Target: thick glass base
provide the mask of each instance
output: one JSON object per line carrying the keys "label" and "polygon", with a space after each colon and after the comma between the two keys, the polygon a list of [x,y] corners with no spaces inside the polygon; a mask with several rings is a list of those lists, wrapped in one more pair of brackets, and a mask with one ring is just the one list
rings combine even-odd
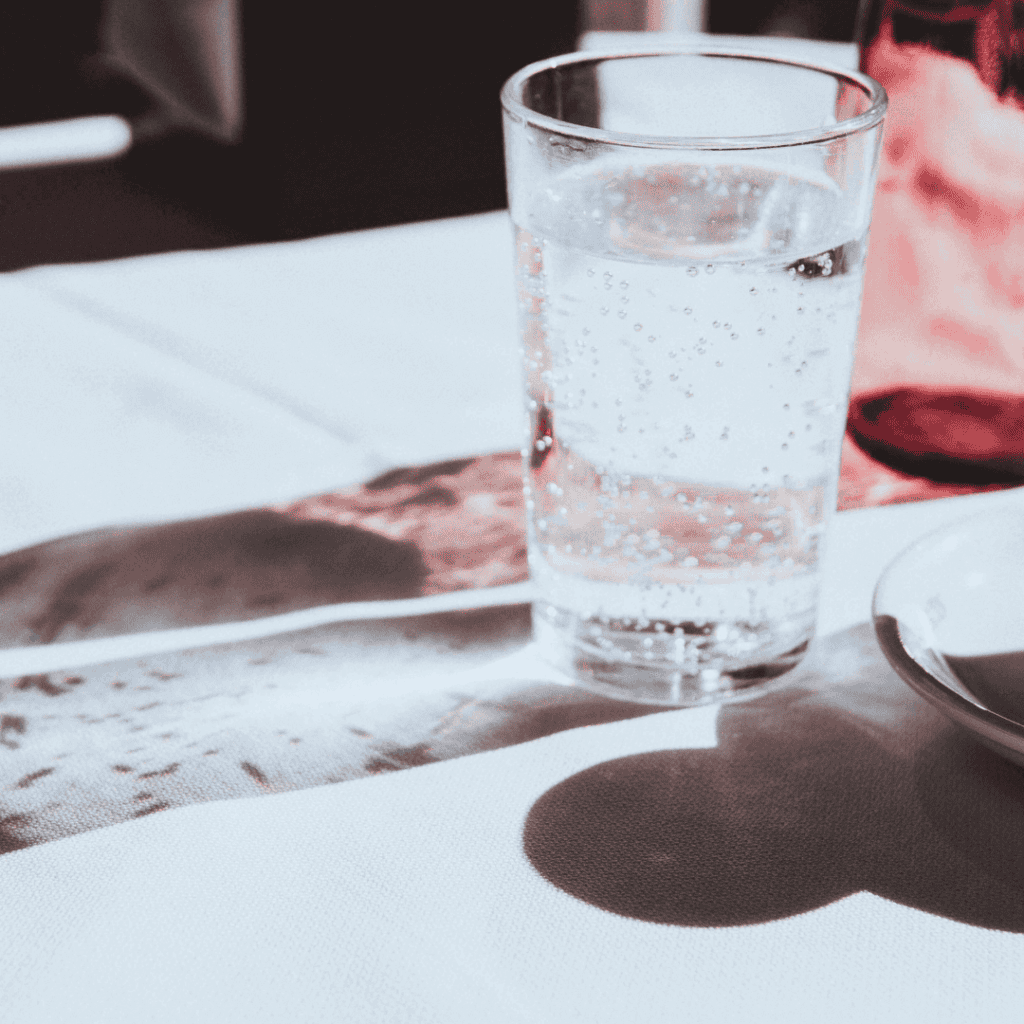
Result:
{"label": "thick glass base", "polygon": [[800,663],[814,634],[814,612],[781,622],[751,624],[740,622],[698,622],[670,623],[641,620],[586,619],[543,601],[534,605],[534,635],[544,659],[590,690],[622,700],[682,707],[749,699],[781,684],[778,679]]}

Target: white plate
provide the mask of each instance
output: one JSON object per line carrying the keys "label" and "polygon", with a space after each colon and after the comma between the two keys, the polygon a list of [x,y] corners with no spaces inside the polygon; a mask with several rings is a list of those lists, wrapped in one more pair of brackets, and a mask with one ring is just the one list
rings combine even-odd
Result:
{"label": "white plate", "polygon": [[933,705],[996,752],[1024,767],[1024,502],[1021,506],[977,515],[931,532],[907,548],[887,567],[876,587],[872,608],[875,631],[884,654],[902,679]]}

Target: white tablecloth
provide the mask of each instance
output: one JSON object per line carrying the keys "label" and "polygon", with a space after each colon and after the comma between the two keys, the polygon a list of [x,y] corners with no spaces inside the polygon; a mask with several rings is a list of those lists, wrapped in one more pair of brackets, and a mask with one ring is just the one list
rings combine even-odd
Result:
{"label": "white tablecloth", "polygon": [[[571,729],[523,744],[392,773],[293,792],[182,807],[1,856],[0,1005],[10,1021],[112,1024],[150,1022],[528,1022],[739,1021],[1016,1021],[1024,991],[1024,937],[915,907],[864,888],[792,916],[725,928],[662,924],[610,912],[551,884],[524,853],[524,825],[546,792],[594,766],[641,753],[715,750],[726,711],[706,708]],[[5,549],[104,524],[176,518],[277,501],[364,478],[391,465],[518,447],[517,379],[505,215],[486,215],[298,243],[30,271],[0,281],[6,335],[0,458],[0,527]],[[886,562],[918,533],[969,512],[1023,501],[1011,492],[839,514],[830,538],[820,629],[823,636],[867,621],[873,584]],[[443,685],[413,671],[392,684],[395,701]],[[900,716],[917,698],[899,689],[885,692]],[[516,678],[545,678],[541,667],[519,664]],[[876,848],[878,835],[852,836],[849,844]]]}

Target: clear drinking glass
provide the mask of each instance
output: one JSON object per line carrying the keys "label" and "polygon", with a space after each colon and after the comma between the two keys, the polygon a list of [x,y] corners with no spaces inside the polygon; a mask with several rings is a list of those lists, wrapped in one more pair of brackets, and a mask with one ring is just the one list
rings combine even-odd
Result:
{"label": "clear drinking glass", "polygon": [[745,696],[797,665],[814,633],[823,542],[835,497],[886,95],[875,81],[857,72],[739,53],[675,52],[610,55],[580,53],[530,65],[502,88],[510,210],[513,223],[526,403],[525,484],[535,635],[547,657],[591,689],[626,699],[688,706]]}

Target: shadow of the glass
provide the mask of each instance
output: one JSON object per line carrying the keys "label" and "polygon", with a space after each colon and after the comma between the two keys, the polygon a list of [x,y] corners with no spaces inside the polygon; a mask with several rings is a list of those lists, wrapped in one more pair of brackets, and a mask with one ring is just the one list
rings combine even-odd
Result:
{"label": "shadow of the glass", "polygon": [[571,895],[613,913],[646,921],[695,927],[716,927],[758,924],[813,910],[862,890],[898,903],[976,926],[1024,932],[1024,844],[1024,774],[967,737],[904,687],[873,646],[866,626],[829,638],[834,654],[863,654],[852,672],[801,679],[798,686],[721,710],[716,749],[654,751],[597,765],[559,783],[535,802],[524,827],[524,850],[539,874]]}

